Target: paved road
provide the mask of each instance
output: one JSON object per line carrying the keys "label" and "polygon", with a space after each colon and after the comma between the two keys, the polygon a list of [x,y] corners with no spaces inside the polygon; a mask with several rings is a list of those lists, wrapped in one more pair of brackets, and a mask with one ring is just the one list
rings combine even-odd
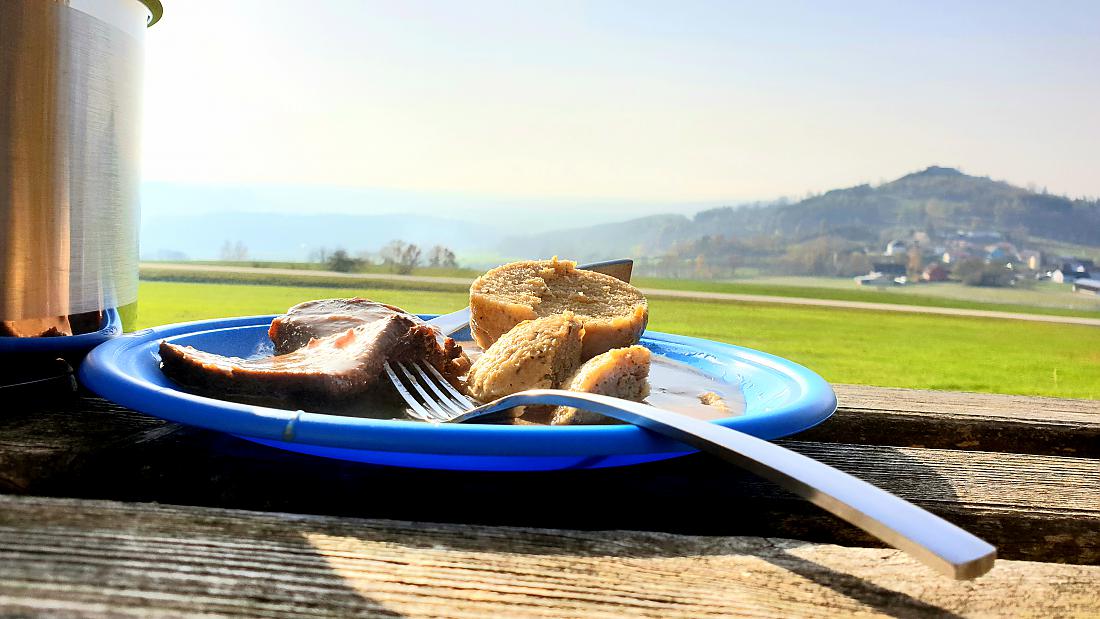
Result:
{"label": "paved road", "polygon": [[[1094,326],[1100,327],[1100,318],[1064,316],[968,309],[809,298],[728,293],[642,288],[642,292],[648,297],[696,299],[840,308],[986,318],[1021,320],[1027,321]],[[468,278],[381,274],[344,273],[328,271],[207,265],[143,263],[143,267],[177,271],[270,274],[310,277],[335,277],[371,281],[398,281],[466,285],[472,281]]]}

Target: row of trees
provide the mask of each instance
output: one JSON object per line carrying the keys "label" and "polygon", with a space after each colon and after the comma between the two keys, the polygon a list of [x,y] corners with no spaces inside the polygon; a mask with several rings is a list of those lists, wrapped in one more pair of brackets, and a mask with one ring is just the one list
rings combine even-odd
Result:
{"label": "row of trees", "polygon": [[242,241],[238,240],[234,243],[229,240],[225,240],[219,252],[220,259],[224,261],[244,261],[248,259],[248,251],[247,247]]}
{"label": "row of trees", "polygon": [[[885,256],[869,252],[864,245],[840,236],[824,235],[797,243],[786,243],[782,238],[762,236],[746,238],[733,238],[720,235],[708,235],[691,240],[676,243],[661,256],[640,262],[636,267],[639,275],[662,277],[704,279],[733,277],[739,269],[746,268],[771,273],[836,277],[850,277],[869,274],[876,263],[892,262],[903,266],[910,281],[920,281],[927,261],[935,262],[940,258],[925,254],[919,244],[913,243],[903,255]],[[989,287],[1022,286],[1033,283],[1015,268],[1010,268],[1006,261],[987,261],[981,258],[970,258],[950,267],[951,277],[967,285]]]}
{"label": "row of trees", "polygon": [[354,272],[367,266],[380,265],[387,267],[393,272],[401,274],[408,274],[418,267],[425,265],[432,267],[455,268],[457,264],[456,254],[450,249],[441,245],[434,246],[429,250],[425,259],[424,252],[418,245],[395,239],[375,253],[364,251],[354,256],[341,247],[330,251],[324,247],[319,248],[310,254],[310,261],[326,265],[329,270],[341,272]]}
{"label": "row of trees", "polygon": [[746,267],[771,272],[802,275],[851,276],[865,274],[872,268],[872,261],[861,245],[839,237],[823,236],[800,243],[788,244],[775,237],[761,236],[746,238],[732,238],[714,235],[677,243],[662,256],[645,264],[640,270],[642,274],[663,277],[720,278],[733,276],[739,268]]}

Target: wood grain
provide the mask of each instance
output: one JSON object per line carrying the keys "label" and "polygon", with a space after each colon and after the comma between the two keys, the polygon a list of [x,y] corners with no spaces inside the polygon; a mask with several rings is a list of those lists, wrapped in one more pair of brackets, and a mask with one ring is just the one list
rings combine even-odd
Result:
{"label": "wood grain", "polygon": [[[43,409],[37,415],[0,417],[0,462],[34,464],[2,470],[26,475],[18,486],[11,484],[9,490],[44,495],[230,507],[248,509],[419,520],[429,514],[438,522],[523,525],[581,529],[623,528],[693,534],[775,536],[852,545],[872,545],[876,542],[861,531],[744,472],[704,455],[630,468],[534,474],[501,474],[403,470],[339,462],[285,453],[215,433],[180,428],[92,399],[83,401],[81,410]],[[941,515],[996,544],[1005,558],[1092,564],[1100,563],[1100,464],[1093,459],[973,451],[828,443],[786,440],[785,445],[869,481]],[[522,510],[502,508],[502,502],[525,506]],[[409,491],[426,486],[433,492]]]}
{"label": "wood grain", "polygon": [[1093,616],[1100,611],[1095,592],[1100,583],[1100,567],[1000,561],[991,572],[977,581],[957,582],[939,576],[895,550],[849,548],[759,537],[698,537],[619,531],[590,532],[430,524],[28,497],[0,497],[0,614],[46,613],[88,616],[169,616],[188,615],[243,616],[566,617],[884,616],[1050,617],[1055,616]]}
{"label": "wood grain", "polygon": [[179,427],[94,397],[44,396],[32,398],[6,398],[0,404],[0,492],[29,492],[36,485],[80,468],[89,457],[110,449],[139,445],[172,431]]}
{"label": "wood grain", "polygon": [[1100,400],[1067,399],[887,388],[850,385],[833,385],[840,404],[837,413],[825,423],[800,435],[799,439],[828,442],[838,442],[1072,456],[1100,458]]}
{"label": "wood grain", "polygon": [[[787,447],[843,470],[917,504],[996,544],[1006,558],[1090,564],[1100,564],[1100,463],[1093,459],[961,451],[782,441]],[[790,504],[776,504],[772,524],[777,535],[861,545],[872,544],[874,540],[857,529],[835,521],[830,522],[823,513]],[[764,501],[781,492],[762,482],[753,483],[754,496]]]}
{"label": "wood grain", "polygon": [[[697,534],[775,536],[858,545],[876,544],[873,538],[775,486],[707,455],[631,468],[534,474],[482,473],[402,470],[331,461],[284,453],[228,437],[191,430],[171,435],[140,448],[120,451],[88,464],[80,475],[50,488],[50,495],[85,497],[415,520],[426,518],[444,522],[539,526],[582,529],[623,528]],[[1100,564],[1100,468],[1094,459],[786,441],[783,445],[858,476],[945,517],[997,545],[1004,558]]]}
{"label": "wood grain", "polygon": [[[829,421],[798,436],[799,440],[812,441],[990,451],[1100,458],[1100,401],[1042,398],[836,385],[840,408]],[[150,441],[174,432],[178,427],[92,397],[45,401],[7,401],[0,417],[0,491],[31,492],[34,487],[81,466],[86,459],[107,450]]]}

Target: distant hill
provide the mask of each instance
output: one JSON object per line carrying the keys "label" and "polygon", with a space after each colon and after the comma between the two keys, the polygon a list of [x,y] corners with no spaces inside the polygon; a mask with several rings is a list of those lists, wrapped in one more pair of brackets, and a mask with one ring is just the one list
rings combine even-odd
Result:
{"label": "distant hill", "polygon": [[487,266],[500,263],[495,248],[503,238],[533,229],[556,230],[572,227],[574,221],[585,221],[592,225],[622,220],[625,212],[646,215],[667,211],[690,212],[720,204],[712,201],[675,204],[629,200],[587,200],[564,198],[515,197],[390,189],[279,184],[204,184],[146,181],[141,186],[141,255],[147,259],[217,259],[224,241],[246,245],[251,260],[305,261],[311,249],[341,247],[354,254],[365,250],[376,251],[389,240],[398,239],[423,245],[443,244],[455,250],[466,265]]}
{"label": "distant hill", "polygon": [[1034,239],[1100,248],[1100,202],[1079,200],[1037,192],[985,177],[970,176],[955,169],[934,166],[875,187],[864,185],[832,191],[794,203],[777,203],[759,207],[725,207],[701,211],[690,219],[679,216],[653,216],[624,222],[510,239],[500,245],[503,254],[543,256],[556,253],[584,260],[626,255],[659,255],[679,243],[720,235],[727,239],[765,239],[783,245],[793,245],[819,238],[837,239],[874,247],[891,238],[924,231],[934,238],[957,231],[993,230],[1019,240]]}
{"label": "distant hill", "polygon": [[[395,238],[427,247],[440,243],[456,251],[463,265],[483,267],[507,258],[563,256],[589,261],[624,256],[657,258],[671,254],[686,260],[701,256],[727,270],[743,266],[773,266],[793,248],[812,246],[817,254],[867,250],[879,251],[887,240],[923,233],[936,240],[958,231],[995,231],[1028,248],[1054,253],[1074,252],[1079,247],[1100,249],[1100,202],[1075,200],[962,173],[955,169],[934,166],[877,186],[863,185],[828,192],[793,203],[782,202],[753,206],[709,208],[690,217],[679,214],[651,214],[661,206],[551,201],[482,202],[466,197],[338,188],[195,186],[150,183],[144,186],[140,252],[144,259],[217,259],[225,242],[243,245],[253,260],[306,260],[318,248],[376,251]],[[647,216],[608,224],[632,209]],[[686,210],[688,205],[668,205],[669,211]],[[796,272],[798,259],[784,267]],[[696,269],[691,274],[702,277],[708,271]],[[532,234],[517,232],[532,229],[543,231]]]}
{"label": "distant hill", "polygon": [[670,214],[650,216],[614,223],[580,227],[528,236],[509,237],[500,243],[499,250],[504,256],[527,257],[542,257],[557,255],[591,261],[616,258],[624,256],[644,256],[658,252],[680,239],[691,235],[694,228],[690,217]]}
{"label": "distant hill", "polygon": [[750,211],[723,209],[702,212],[695,218],[709,228],[718,228],[741,235],[776,234],[798,241],[823,234],[830,234],[853,240],[877,241],[892,234],[915,230],[943,233],[956,230],[995,230],[1077,244],[1100,246],[1100,205],[1094,201],[1075,201],[1064,197],[1037,193],[999,181],[967,175],[951,168],[931,167],[876,187],[866,185],[831,191],[794,204]]}

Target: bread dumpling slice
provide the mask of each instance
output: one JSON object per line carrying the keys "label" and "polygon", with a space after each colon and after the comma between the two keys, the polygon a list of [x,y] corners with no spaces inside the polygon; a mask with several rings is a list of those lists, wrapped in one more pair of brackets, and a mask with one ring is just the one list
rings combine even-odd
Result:
{"label": "bread dumpling slice", "polygon": [[468,395],[481,402],[487,402],[527,389],[558,387],[580,365],[583,327],[579,319],[571,311],[534,320],[522,322],[494,342],[472,365],[465,380],[465,389]]}
{"label": "bread dumpling slice", "polygon": [[571,311],[584,326],[582,359],[588,359],[611,349],[637,344],[648,320],[648,306],[645,298],[638,289],[609,275],[577,269],[574,261],[553,259],[549,260],[515,262],[494,268],[475,280],[470,289],[471,331],[478,345],[486,349],[521,322]]}
{"label": "bread dumpling slice", "polygon": [[[578,368],[576,372],[561,384],[563,389],[606,395],[641,402],[649,393],[648,378],[652,354],[644,346],[636,345],[631,347],[613,349],[590,359]],[[613,418],[571,407],[559,406],[551,413],[550,425],[565,425],[618,423]]]}

